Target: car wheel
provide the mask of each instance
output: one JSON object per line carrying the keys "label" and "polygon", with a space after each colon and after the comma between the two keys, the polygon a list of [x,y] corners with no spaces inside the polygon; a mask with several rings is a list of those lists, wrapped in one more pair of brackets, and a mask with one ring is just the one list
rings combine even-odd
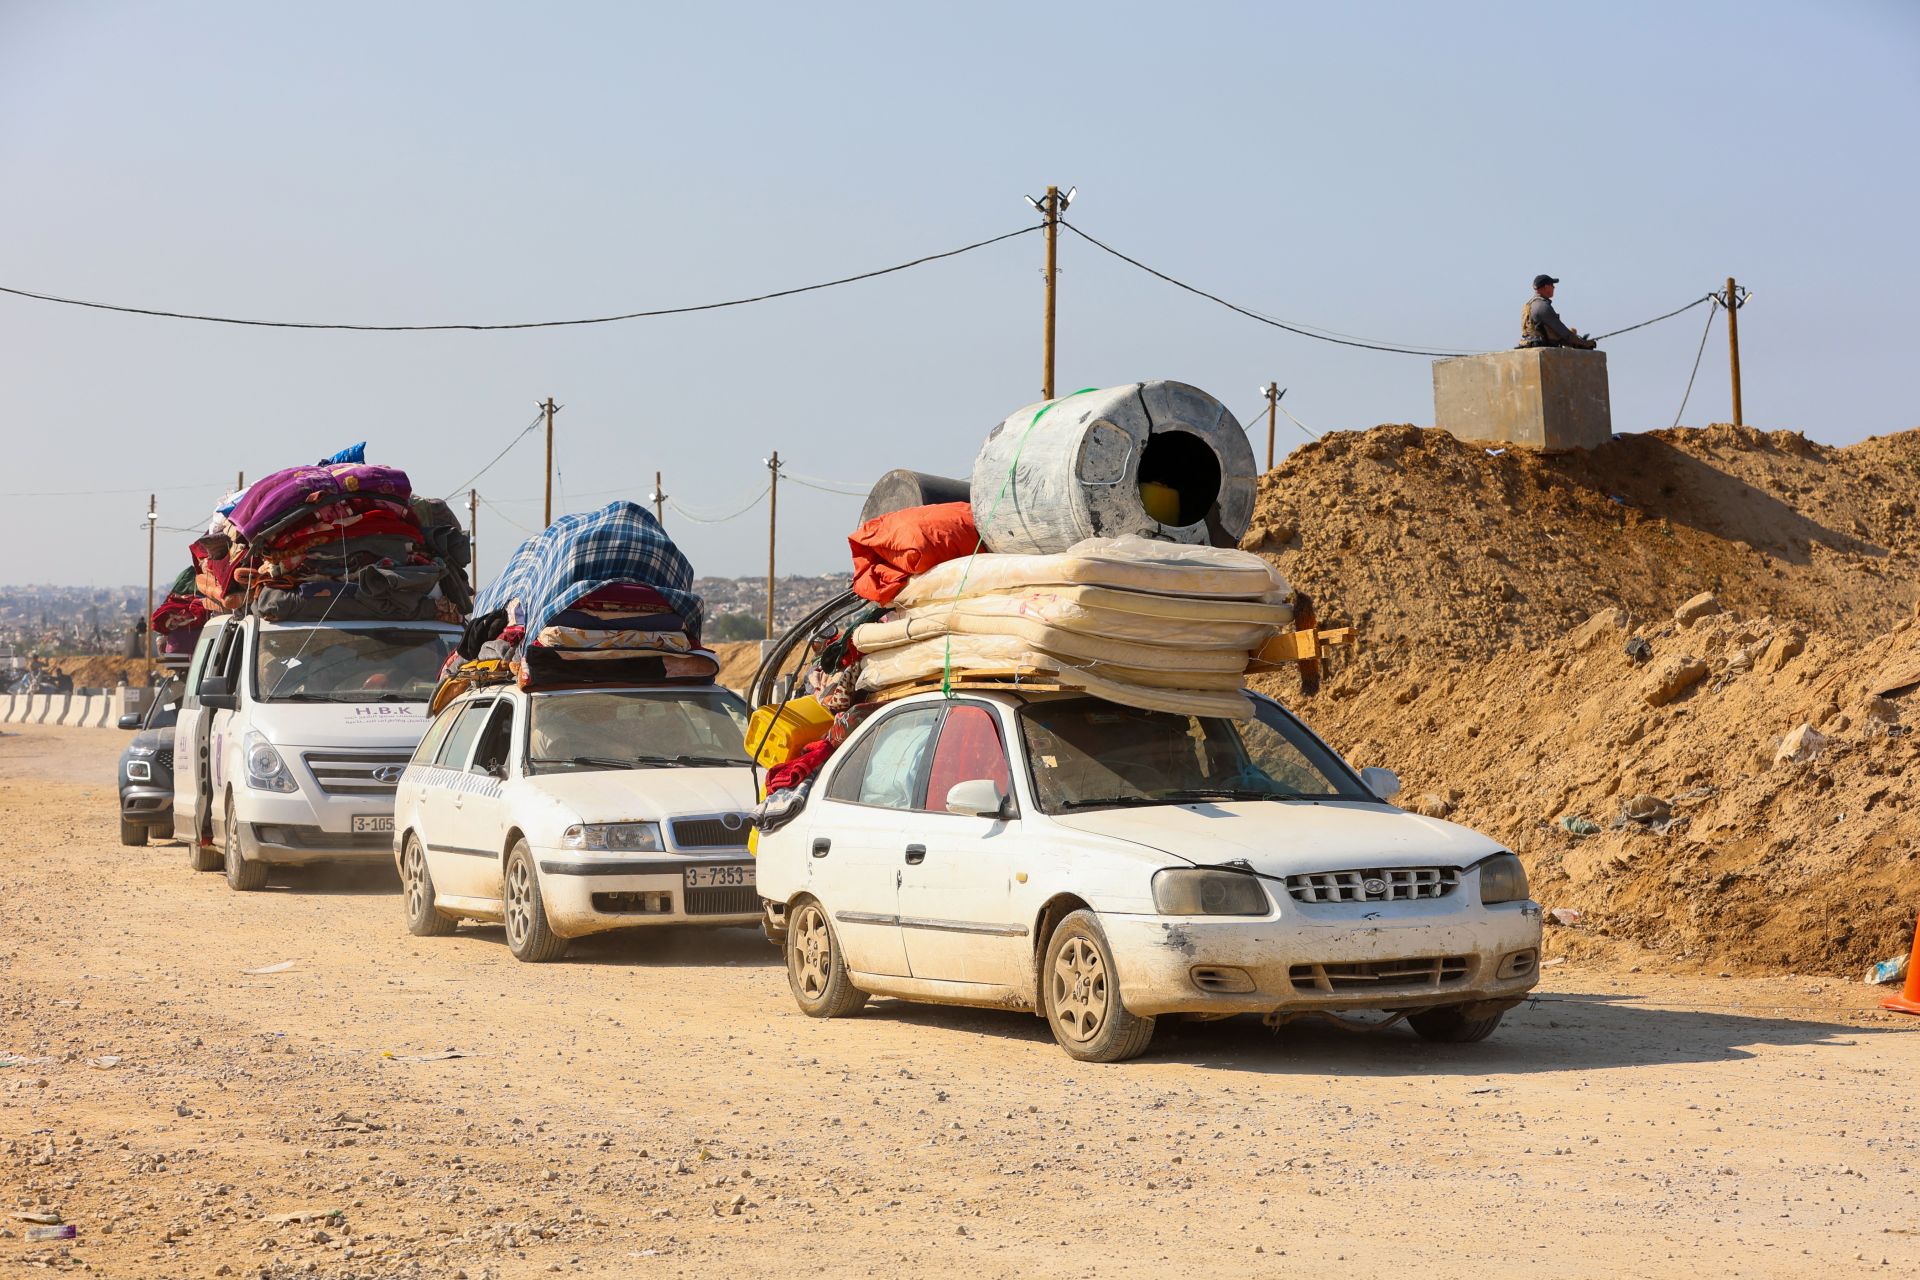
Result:
{"label": "car wheel", "polygon": [[1121,1003],[1116,970],[1110,948],[1092,912],[1082,910],[1069,914],[1058,925],[1048,943],[1044,959],[1043,984],[1046,1016],[1057,1042],[1072,1058],[1093,1062],[1117,1062],[1136,1057],[1146,1049],[1154,1032],[1155,1018],[1132,1015]]}
{"label": "car wheel", "polygon": [[225,807],[224,842],[224,867],[226,880],[233,890],[247,892],[263,889],[267,881],[267,865],[258,860],[247,860],[243,857],[240,834],[240,825],[237,819],[233,799],[229,794]]}
{"label": "car wheel", "polygon": [[187,840],[187,858],[190,868],[199,872],[208,872],[222,870],[224,866],[224,849],[216,846],[208,839],[204,843],[197,833]]}
{"label": "car wheel", "polygon": [[436,892],[421,843],[416,836],[409,834],[403,847],[401,865],[408,932],[414,936],[427,937],[447,936],[456,932],[458,920],[440,912],[435,906]]}
{"label": "car wheel", "polygon": [[505,925],[510,952],[519,960],[530,963],[541,963],[557,959],[567,951],[568,941],[556,935],[549,925],[529,848],[523,840],[515,844],[508,858],[503,885]]}
{"label": "car wheel", "polygon": [[120,821],[120,843],[125,846],[142,846],[148,843],[148,829],[144,823],[130,822],[123,817]]}
{"label": "car wheel", "polygon": [[790,989],[801,1011],[811,1017],[828,1018],[848,1016],[864,1006],[868,995],[852,984],[838,940],[823,906],[813,899],[805,899],[789,913],[785,950]]}
{"label": "car wheel", "polygon": [[1466,1018],[1461,1006],[1444,1006],[1414,1013],[1409,1016],[1408,1023],[1420,1037],[1432,1041],[1447,1043],[1472,1043],[1487,1039],[1499,1025],[1504,1015],[1504,1011],[1483,1018]]}

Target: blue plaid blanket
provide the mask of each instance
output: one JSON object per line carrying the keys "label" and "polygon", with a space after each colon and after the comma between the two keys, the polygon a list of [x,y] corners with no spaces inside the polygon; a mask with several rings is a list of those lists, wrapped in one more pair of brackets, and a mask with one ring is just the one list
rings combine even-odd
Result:
{"label": "blue plaid blanket", "polygon": [[616,501],[597,511],[559,516],[547,529],[520,543],[499,575],[480,592],[474,606],[475,615],[505,609],[510,601],[520,601],[519,616],[531,639],[573,603],[599,589],[618,584],[637,584],[657,590],[679,613],[696,642],[701,630],[703,602],[692,590],[693,568],[649,510],[632,502]]}

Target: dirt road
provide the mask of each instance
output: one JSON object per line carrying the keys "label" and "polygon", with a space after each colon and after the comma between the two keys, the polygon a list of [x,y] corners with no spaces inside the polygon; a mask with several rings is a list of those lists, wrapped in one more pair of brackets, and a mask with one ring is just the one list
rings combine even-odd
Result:
{"label": "dirt road", "polygon": [[[1438,1048],[1398,1030],[1367,1038],[1313,1025],[1274,1032],[1239,1022],[1168,1027],[1146,1061],[1102,1068],[1070,1062],[1031,1017],[879,1002],[853,1021],[814,1022],[795,1012],[773,950],[749,931],[597,939],[551,967],[516,964],[495,927],[427,941],[407,936],[390,874],[304,872],[252,896],[188,869],[180,847],[117,845],[111,768],[124,739],[109,731],[32,729],[0,738],[0,1276],[67,1268],[113,1277],[672,1275],[1263,1275],[1577,1276],[1914,1274],[1920,1267],[1920,1021],[1874,1011],[1875,990],[1833,980],[1676,978],[1563,964],[1487,1044]],[[65,1246],[34,1242],[18,1212],[54,1210],[78,1232]]]}

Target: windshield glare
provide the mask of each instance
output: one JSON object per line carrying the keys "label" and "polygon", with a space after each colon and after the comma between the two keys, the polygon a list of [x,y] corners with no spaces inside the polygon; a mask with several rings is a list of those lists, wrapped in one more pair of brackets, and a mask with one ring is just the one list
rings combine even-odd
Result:
{"label": "windshield glare", "polygon": [[682,759],[709,765],[748,764],[744,741],[747,724],[747,707],[737,696],[722,690],[589,690],[538,694],[533,697],[527,757],[535,773],[586,767],[649,766]]}
{"label": "windshield glare", "polygon": [[262,628],[258,634],[256,681],[262,701],[380,702],[429,700],[438,683],[440,669],[459,637],[453,633],[415,628],[342,629],[330,627]]}
{"label": "windshield glare", "polygon": [[1210,799],[1374,799],[1327,750],[1277,707],[1256,698],[1256,720],[1179,715],[1127,707],[1091,698],[1037,701],[1022,708],[1020,719],[1036,798],[1044,812],[1057,813],[1110,806],[1188,803]]}

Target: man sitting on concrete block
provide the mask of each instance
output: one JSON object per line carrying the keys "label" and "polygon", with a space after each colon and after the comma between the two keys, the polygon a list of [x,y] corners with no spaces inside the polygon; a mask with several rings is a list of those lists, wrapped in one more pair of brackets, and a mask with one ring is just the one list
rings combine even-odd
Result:
{"label": "man sitting on concrete block", "polygon": [[1590,350],[1596,348],[1597,342],[1572,330],[1562,322],[1551,302],[1558,279],[1545,274],[1538,274],[1533,279],[1534,296],[1523,308],[1522,335],[1518,348],[1567,347]]}

